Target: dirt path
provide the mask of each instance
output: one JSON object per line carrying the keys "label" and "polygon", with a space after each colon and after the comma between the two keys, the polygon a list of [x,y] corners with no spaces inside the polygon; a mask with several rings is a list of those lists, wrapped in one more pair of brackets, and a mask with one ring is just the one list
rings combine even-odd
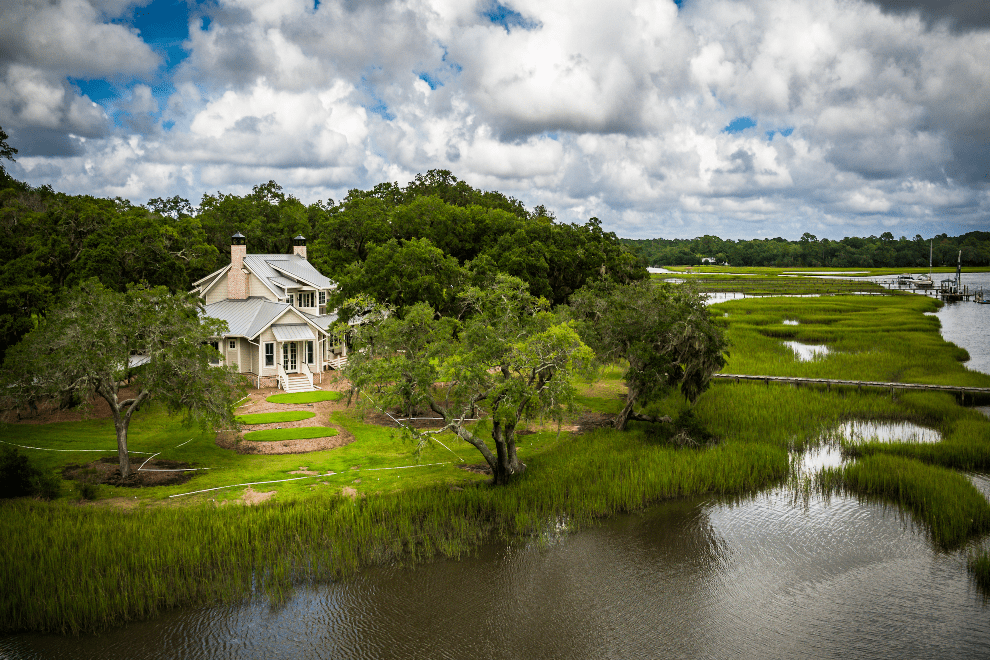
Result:
{"label": "dirt path", "polygon": [[258,442],[243,440],[237,441],[233,434],[221,432],[217,434],[217,445],[227,449],[231,449],[244,454],[293,454],[327,450],[337,448],[353,442],[355,438],[351,433],[341,426],[332,422],[330,418],[333,413],[346,409],[346,393],[350,386],[348,382],[342,379],[332,382],[326,382],[321,386],[317,385],[318,390],[342,392],[342,399],[335,401],[324,401],[306,404],[285,404],[271,403],[266,400],[270,395],[283,393],[275,387],[249,391],[248,400],[236,412],[241,415],[277,412],[303,411],[316,413],[314,417],[294,422],[283,422],[243,426],[242,432],[282,428],[293,428],[323,426],[338,429],[338,435],[329,437],[263,442]]}

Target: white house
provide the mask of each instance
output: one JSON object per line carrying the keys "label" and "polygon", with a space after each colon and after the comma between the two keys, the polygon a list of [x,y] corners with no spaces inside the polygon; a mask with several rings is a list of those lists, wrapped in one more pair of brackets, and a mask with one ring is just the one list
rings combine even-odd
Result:
{"label": "white house", "polygon": [[204,315],[226,321],[230,329],[214,343],[222,355],[224,363],[235,366],[238,372],[249,376],[259,388],[278,386],[288,391],[314,390],[314,375],[321,379],[323,370],[342,367],[346,360],[346,344],[336,342],[328,330],[338,315],[326,312],[327,296],[337,285],[320,273],[308,262],[305,238],[301,236],[293,238],[293,254],[247,254],[246,239],[238,232],[231,237],[231,263],[194,283],[194,291],[205,300]]}

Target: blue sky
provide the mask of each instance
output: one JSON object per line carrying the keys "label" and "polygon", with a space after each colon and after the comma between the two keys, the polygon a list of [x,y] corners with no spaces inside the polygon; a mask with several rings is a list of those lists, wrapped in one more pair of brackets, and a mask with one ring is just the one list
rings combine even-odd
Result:
{"label": "blue sky", "polygon": [[152,0],[0,0],[0,123],[20,153],[8,171],[34,185],[48,184],[66,192],[125,197],[137,203],[177,194],[197,203],[205,192],[243,193],[272,179],[305,202],[341,198],[349,188],[367,188],[383,181],[407,182],[417,173],[441,167],[478,187],[503,191],[532,206],[543,203],[564,221],[583,222],[593,216],[623,237],[690,237],[710,233],[730,238],[869,235],[960,233],[990,225],[990,10],[968,0],[817,0],[621,0],[614,3],[475,0],[396,0],[376,2],[293,0]]}

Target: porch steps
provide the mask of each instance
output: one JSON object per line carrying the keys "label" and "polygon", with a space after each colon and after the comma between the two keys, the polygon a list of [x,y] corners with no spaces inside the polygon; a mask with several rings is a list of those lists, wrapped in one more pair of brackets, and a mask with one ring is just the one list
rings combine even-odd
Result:
{"label": "porch steps", "polygon": [[285,390],[287,393],[315,391],[315,387],[311,386],[307,377],[301,374],[289,374],[287,377],[287,381]]}

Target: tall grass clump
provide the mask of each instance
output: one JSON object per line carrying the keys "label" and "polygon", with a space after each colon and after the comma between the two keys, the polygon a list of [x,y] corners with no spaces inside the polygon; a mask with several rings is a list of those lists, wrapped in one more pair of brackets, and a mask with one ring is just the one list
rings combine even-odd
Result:
{"label": "tall grass clump", "polygon": [[928,465],[906,458],[882,455],[864,457],[841,468],[832,469],[841,472],[841,478],[832,481],[851,491],[869,499],[876,498],[886,502],[898,504],[911,512],[914,518],[926,528],[934,542],[944,548],[958,547],[970,537],[990,531],[990,504],[965,476],[951,469]]}
{"label": "tall grass clump", "polygon": [[128,621],[152,617],[169,607],[233,602],[259,595],[280,602],[299,582],[319,582],[347,576],[362,566],[463,556],[489,536],[539,535],[548,520],[566,519],[573,528],[612,513],[632,510],[669,498],[703,494],[753,492],[787,476],[787,452],[769,445],[741,443],[702,449],[676,449],[652,444],[642,432],[601,431],[570,439],[530,459],[530,469],[507,487],[474,482],[457,489],[439,485],[349,499],[333,493],[255,507],[200,505],[188,507],[150,507],[127,511],[21,501],[5,503],[0,510],[0,581],[10,587],[0,601],[0,629],[69,633],[96,631]]}
{"label": "tall grass clump", "polygon": [[969,573],[978,587],[983,593],[985,597],[990,597],[990,552],[984,550],[969,556],[967,563],[967,568]]}

